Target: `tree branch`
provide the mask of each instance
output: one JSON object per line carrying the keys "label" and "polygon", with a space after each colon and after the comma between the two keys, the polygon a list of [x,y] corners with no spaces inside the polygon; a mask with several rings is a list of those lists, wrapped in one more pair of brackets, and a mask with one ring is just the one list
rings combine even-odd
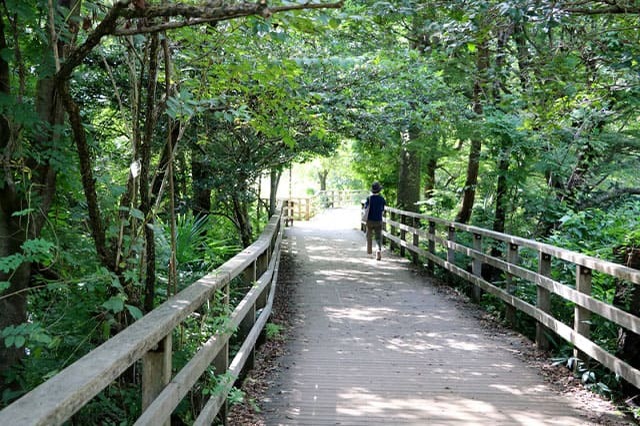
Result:
{"label": "tree branch", "polygon": [[581,211],[583,209],[608,203],[612,201],[620,198],[626,195],[640,195],[640,188],[616,188],[605,193],[601,193],[600,195],[589,200],[585,200],[585,201],[581,203],[580,207]]}
{"label": "tree branch", "polygon": [[560,6],[565,12],[575,14],[590,15],[613,14],[635,14],[640,13],[640,6],[635,2],[630,2],[623,4],[625,2],[612,1],[608,1],[595,1],[573,2]]}

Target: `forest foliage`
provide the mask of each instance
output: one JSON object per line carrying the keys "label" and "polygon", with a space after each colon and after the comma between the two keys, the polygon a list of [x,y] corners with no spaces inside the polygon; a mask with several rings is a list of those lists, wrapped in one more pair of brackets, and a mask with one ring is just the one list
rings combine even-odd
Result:
{"label": "forest foliage", "polygon": [[[549,1],[543,0],[379,1],[248,3],[184,1],[1,0],[0,5],[0,163],[0,407],[52,375],[251,242],[273,203],[275,192],[261,195],[259,181],[268,176],[275,186],[286,167],[318,157],[318,173],[335,189],[381,181],[390,202],[401,207],[546,242],[627,264],[640,245],[640,120],[640,54],[639,7],[635,1]],[[615,283],[602,291],[614,298]]]}

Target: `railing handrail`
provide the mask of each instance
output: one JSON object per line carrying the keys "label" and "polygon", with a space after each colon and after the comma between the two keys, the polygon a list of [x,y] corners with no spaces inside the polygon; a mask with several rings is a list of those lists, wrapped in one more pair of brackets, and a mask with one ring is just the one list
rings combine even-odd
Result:
{"label": "railing handrail", "polygon": [[[640,335],[640,318],[617,307],[591,296],[591,282],[592,270],[635,284],[640,284],[640,270],[535,241],[418,213],[387,207],[386,211],[392,218],[384,217],[385,229],[382,235],[394,245],[399,247],[402,254],[407,250],[413,252],[414,262],[421,262],[420,257],[428,260],[430,269],[435,264],[472,283],[478,291],[483,290],[501,299],[510,308],[517,309],[537,320],[536,342],[542,347],[548,346],[545,333],[549,330],[575,346],[575,356],[583,354],[594,359],[635,386],[640,388],[640,370],[613,355],[589,339],[589,322],[592,312],[619,326]],[[551,311],[550,297],[552,293],[575,304],[574,323],[571,327],[556,319]],[[576,265],[576,286],[567,285],[551,278],[552,257]],[[512,278],[521,278],[537,286],[536,306],[514,296],[511,282]],[[534,271],[518,265],[520,246],[538,251],[538,270]],[[484,253],[482,245],[483,236],[508,244],[504,259]],[[484,279],[482,273],[482,264],[493,266],[506,274],[507,280],[504,289]],[[472,234],[473,248],[456,242],[456,230]],[[455,252],[471,258],[472,272],[455,264]],[[445,239],[436,234],[436,226],[444,227],[448,235]],[[446,259],[437,255],[436,244],[446,250]],[[428,250],[421,247],[420,238],[428,240]],[[428,224],[428,231],[421,229],[420,223]],[[397,220],[398,215],[407,219]]]}
{"label": "railing handrail", "polygon": [[468,232],[485,236],[511,244],[515,244],[522,247],[530,248],[560,259],[627,280],[636,284],[640,284],[640,275],[639,271],[622,265],[551,245],[520,237],[515,236],[457,222],[412,212],[404,211],[390,207],[385,208],[390,212],[401,214],[405,216],[439,224]]}
{"label": "railing handrail", "polygon": [[[174,328],[211,298],[217,290],[226,289],[228,299],[228,286],[232,279],[251,270],[253,274],[252,282],[258,282],[239,304],[231,318],[232,326],[249,321],[252,328],[245,342],[250,341],[252,348],[261,329],[270,315],[283,230],[280,207],[278,213],[271,218],[266,228],[256,241],[213,272],[198,280],[80,359],[0,411],[0,424],[25,425],[43,425],[62,424],[133,364],[158,348],[162,341],[170,339]],[[231,333],[227,331],[214,335],[193,358],[204,352],[205,359],[198,367],[200,371],[189,371],[190,382],[195,382],[203,372],[228,344]],[[225,392],[215,404],[217,408],[208,408],[207,419],[213,420],[227,397]],[[239,357],[230,374],[236,374],[246,361],[246,353],[239,353]],[[145,423],[143,416],[140,424],[158,424],[158,416],[146,415],[154,421]],[[169,396],[177,406],[176,392]],[[215,346],[217,350],[207,350],[206,345]],[[262,309],[257,321],[255,311]],[[164,390],[172,388],[163,383]],[[269,289],[269,298],[263,296]],[[225,363],[225,370],[229,364],[227,359]],[[179,391],[186,393],[190,388]],[[167,422],[167,416],[161,420]],[[252,311],[255,317],[250,317]]]}

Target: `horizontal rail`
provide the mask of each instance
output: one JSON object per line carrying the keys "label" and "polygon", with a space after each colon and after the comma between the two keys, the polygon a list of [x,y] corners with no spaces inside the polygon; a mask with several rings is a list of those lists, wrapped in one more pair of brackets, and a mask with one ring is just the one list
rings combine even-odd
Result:
{"label": "horizontal rail", "polygon": [[[606,302],[595,298],[591,294],[591,272],[595,271],[634,284],[640,284],[640,271],[607,261],[539,242],[421,214],[386,207],[384,238],[390,241],[392,246],[412,252],[415,260],[425,259],[431,265],[435,264],[471,283],[478,288],[499,298],[509,306],[525,313],[537,321],[539,330],[535,339],[540,346],[545,346],[544,327],[576,347],[576,354],[583,354],[597,361],[635,386],[640,388],[640,370],[613,355],[589,339],[589,321],[591,314],[596,314],[624,329],[640,334],[640,318]],[[575,304],[574,327],[569,326],[555,318],[550,308],[549,293]],[[576,284],[571,286],[551,278],[552,258],[567,262],[575,266]],[[535,306],[513,295],[512,278],[519,278],[536,286],[538,296]],[[539,260],[538,271],[533,271],[518,263],[518,250],[523,247],[537,251]],[[483,237],[507,244],[507,259],[499,258],[483,252],[482,247]],[[481,276],[482,265],[489,265],[503,272],[506,278],[505,289],[488,281]],[[471,272],[455,263],[455,252],[471,259]],[[471,235],[474,246],[470,247],[455,241],[460,231]],[[425,242],[429,249],[423,248],[420,242]],[[425,224],[428,230],[421,228]]]}
{"label": "horizontal rail", "polygon": [[[281,212],[272,217],[261,236],[251,245],[216,270],[192,284],[106,342],[25,395],[0,412],[0,425],[59,425],[66,421],[100,392],[108,386],[132,365],[160,348],[178,325],[212,298],[216,291],[226,289],[228,298],[228,287],[231,280],[244,274],[251,275],[250,281],[256,283],[235,309],[230,320],[230,327],[216,334],[200,347],[195,356],[167,383],[163,383],[157,395],[152,395],[151,400],[136,424],[162,424],[168,421],[173,410],[195,383],[211,364],[213,360],[225,355],[233,329],[242,323],[251,322],[252,328],[242,347],[245,352],[255,345],[258,327],[263,327],[270,314],[283,230]],[[217,396],[222,402],[216,404],[217,410],[207,410],[207,418],[215,417],[226,399],[226,393]],[[167,372],[160,371],[143,372],[142,392],[145,393],[144,377],[148,376],[154,379]],[[246,362],[246,358],[240,357],[233,365],[232,375],[236,375]],[[263,296],[265,291],[269,291],[269,300]],[[229,360],[222,360],[226,370]],[[170,352],[167,364],[170,372]],[[256,318],[257,310],[261,314]]]}

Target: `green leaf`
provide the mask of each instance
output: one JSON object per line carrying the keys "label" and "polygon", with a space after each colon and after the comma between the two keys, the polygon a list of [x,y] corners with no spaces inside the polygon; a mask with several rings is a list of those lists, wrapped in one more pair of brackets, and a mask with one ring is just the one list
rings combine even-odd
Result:
{"label": "green leaf", "polygon": [[138,209],[132,208],[130,211],[131,216],[140,220],[144,220],[144,216],[143,212]]}
{"label": "green leaf", "polygon": [[25,261],[25,257],[20,253],[16,253],[2,258],[0,258],[0,272],[8,273],[16,269]]}
{"label": "green leaf", "polygon": [[144,314],[143,313],[140,309],[132,305],[126,304],[125,306],[133,318],[137,320],[143,317]]}
{"label": "green leaf", "polygon": [[26,257],[26,260],[33,262],[47,263],[52,259],[53,255],[53,251],[55,247],[53,243],[41,238],[34,239],[28,240],[22,244],[22,248]]}
{"label": "green leaf", "polygon": [[467,43],[467,50],[471,53],[475,53],[477,50],[477,46],[473,43]]}
{"label": "green leaf", "polygon": [[10,287],[11,283],[7,281],[0,281],[0,293],[1,293],[6,290]]}
{"label": "green leaf", "polygon": [[101,306],[110,311],[114,313],[118,313],[123,311],[124,307],[124,301],[122,296],[112,296],[108,301],[104,302]]}
{"label": "green leaf", "polygon": [[16,336],[15,339],[14,344],[16,348],[20,348],[24,346],[26,342],[26,340],[24,336],[20,335],[18,336]]}
{"label": "green leaf", "polygon": [[19,211],[13,212],[11,216],[14,217],[26,216],[27,215],[35,211],[35,209],[33,208],[28,208]]}

